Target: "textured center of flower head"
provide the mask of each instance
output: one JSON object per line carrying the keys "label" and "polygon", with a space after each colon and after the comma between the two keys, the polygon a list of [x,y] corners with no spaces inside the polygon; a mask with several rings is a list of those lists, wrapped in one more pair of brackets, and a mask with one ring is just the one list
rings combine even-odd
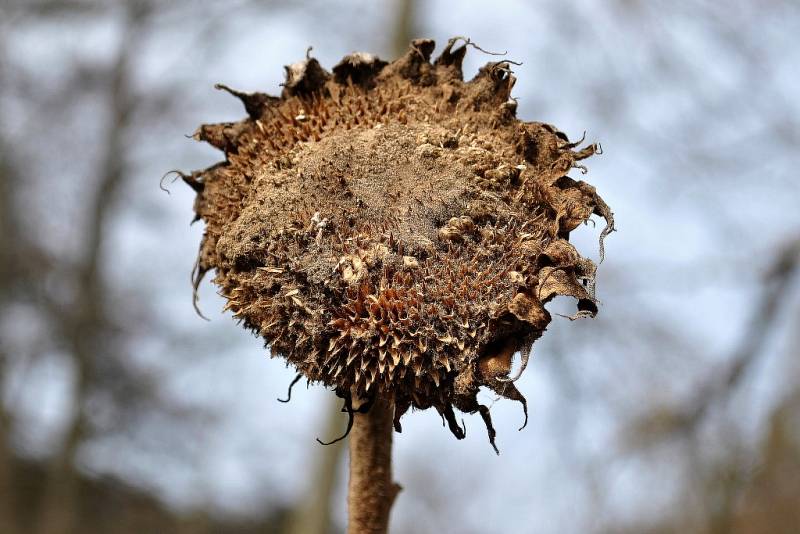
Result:
{"label": "textured center of flower head", "polygon": [[580,150],[551,125],[517,120],[510,94],[514,81],[507,62],[488,63],[469,83],[462,80],[461,65],[467,46],[455,49],[455,38],[432,64],[433,41],[415,40],[405,56],[389,64],[363,52],[346,56],[330,75],[312,58],[287,67],[287,81],[280,99],[259,93],[245,94],[222,87],[242,99],[250,116],[241,122],[202,126],[194,136],[226,151],[226,162],[183,178],[197,190],[196,212],[207,223],[198,261],[196,283],[210,270],[235,316],[265,339],[273,356],[283,357],[309,380],[332,386],[350,409],[357,398],[365,410],[377,395],[395,401],[395,427],[408,408],[437,408],[458,438],[464,437],[452,408],[482,415],[494,446],[494,434],[488,408],[478,403],[477,392],[484,385],[502,396],[526,404],[510,376],[513,354],[521,352],[523,370],[533,341],[542,335],[551,318],[543,305],[559,294],[577,298],[579,317],[597,312],[593,291],[595,267],[568,242],[569,233],[595,213],[608,221],[600,242],[613,228],[613,215],[591,185],[566,176],[581,160],[597,152],[596,144]]}

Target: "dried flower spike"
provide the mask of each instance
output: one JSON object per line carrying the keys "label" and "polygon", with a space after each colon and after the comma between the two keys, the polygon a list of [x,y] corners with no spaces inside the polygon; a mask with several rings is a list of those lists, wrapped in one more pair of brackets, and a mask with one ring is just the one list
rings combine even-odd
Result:
{"label": "dried flower spike", "polygon": [[552,318],[543,305],[558,295],[575,297],[579,316],[593,316],[597,310],[594,294],[595,265],[568,242],[570,232],[596,214],[607,221],[601,240],[613,229],[613,214],[591,185],[566,176],[582,160],[598,152],[598,144],[581,148],[549,124],[518,121],[511,91],[515,81],[509,61],[488,62],[470,82],[463,82],[461,65],[467,48],[453,38],[432,63],[433,40],[414,40],[406,55],[389,64],[366,52],[348,55],[328,73],[312,56],[287,67],[281,98],[218,87],[241,99],[249,117],[239,122],[202,125],[193,136],[224,151],[226,160],[206,170],[181,176],[197,193],[195,212],[206,224],[195,275],[195,286],[210,269],[234,316],[264,338],[273,355],[287,359],[306,379],[333,387],[351,412],[368,410],[376,398],[393,405],[396,431],[406,410],[436,408],[458,439],[465,436],[453,410],[481,414],[493,447],[495,435],[488,408],[476,399],[481,386],[526,405],[510,374],[514,354],[521,351],[524,369],[533,342],[540,337]]}

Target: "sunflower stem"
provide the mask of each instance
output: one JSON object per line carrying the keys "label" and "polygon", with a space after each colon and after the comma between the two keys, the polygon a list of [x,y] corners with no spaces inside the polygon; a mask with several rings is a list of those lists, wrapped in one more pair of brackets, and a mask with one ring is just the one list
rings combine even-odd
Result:
{"label": "sunflower stem", "polygon": [[350,460],[348,498],[348,534],[383,534],[387,532],[391,507],[401,487],[392,480],[392,471],[391,460],[394,407],[393,403],[386,399],[378,398],[367,413],[356,413],[353,427],[349,437]]}

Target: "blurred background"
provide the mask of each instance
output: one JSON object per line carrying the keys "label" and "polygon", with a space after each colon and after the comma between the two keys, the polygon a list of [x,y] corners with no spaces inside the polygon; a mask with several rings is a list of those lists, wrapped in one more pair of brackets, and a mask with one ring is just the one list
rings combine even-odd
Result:
{"label": "blurred background", "polygon": [[[158,179],[169,169],[201,169],[222,158],[213,148],[185,138],[200,124],[243,118],[240,102],[212,88],[217,81],[245,91],[280,92],[284,65],[303,58],[308,46],[329,70],[344,54],[362,49],[392,60],[416,37],[434,37],[441,48],[450,36],[463,35],[516,61],[518,117],[552,123],[572,137],[601,142],[606,154],[590,159],[588,178],[615,211],[619,231],[610,237],[598,277],[599,317],[574,323],[556,316],[518,385],[528,398],[532,421],[521,433],[519,405],[484,395],[495,419],[501,456],[494,456],[479,417],[467,417],[468,438],[457,443],[433,411],[407,415],[395,440],[395,479],[404,486],[391,515],[395,533],[728,533],[789,533],[800,528],[800,191],[796,174],[800,161],[800,4],[791,0],[714,1],[604,0],[478,3],[410,0],[321,2],[313,0],[231,1],[0,0],[0,532],[10,534],[135,533],[343,533],[347,463],[340,448],[319,446],[314,439],[338,436],[345,424],[333,394],[319,386],[295,389],[291,404],[278,403],[294,374],[233,322],[209,281],[201,287],[200,306],[211,321],[203,321],[192,310],[190,273],[203,228],[191,225],[193,192],[178,182],[161,192]],[[597,259],[597,230],[589,226],[577,232],[577,248]],[[470,48],[465,64],[466,78],[492,58]],[[557,300],[552,311],[569,309]]]}

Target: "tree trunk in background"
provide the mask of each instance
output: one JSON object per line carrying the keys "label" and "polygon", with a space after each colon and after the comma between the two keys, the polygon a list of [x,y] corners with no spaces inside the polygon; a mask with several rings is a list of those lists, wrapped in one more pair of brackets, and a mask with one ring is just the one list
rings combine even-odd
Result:
{"label": "tree trunk in background", "polygon": [[[9,356],[0,341],[0,532],[4,533],[15,534],[19,531],[15,509],[12,439],[13,420],[5,405],[5,389],[7,377],[6,373],[9,362]],[[5,148],[0,139],[0,303],[4,303],[11,292],[11,285],[16,280],[15,255],[14,250],[18,244],[19,240],[14,219],[14,206],[12,201],[11,178],[13,170],[7,159]]]}
{"label": "tree trunk in background", "polygon": [[397,0],[397,10],[395,18],[395,25],[393,33],[393,41],[392,45],[394,56],[398,57],[403,54],[408,47],[411,40],[416,37],[415,14],[415,0]]}
{"label": "tree trunk in background", "polygon": [[135,52],[136,36],[148,12],[147,2],[131,2],[125,5],[125,31],[117,57],[109,72],[107,136],[99,183],[93,197],[86,199],[89,218],[87,222],[85,251],[76,277],[79,289],[72,307],[75,317],[64,317],[76,376],[72,415],[69,419],[62,448],[53,459],[39,510],[37,530],[38,534],[69,534],[76,531],[81,505],[76,464],[77,454],[88,433],[89,423],[86,407],[96,375],[97,360],[102,357],[103,344],[98,340],[104,329],[104,308],[107,297],[103,277],[101,261],[105,235],[126,175],[124,137],[134,111],[134,100],[131,93],[129,70],[130,59]]}
{"label": "tree trunk in background", "polygon": [[[309,480],[310,486],[294,510],[289,520],[287,534],[331,533],[331,498],[335,490],[338,477],[338,468],[344,447],[344,441],[339,441],[327,446],[315,445],[312,455],[315,459],[315,467]],[[325,412],[326,421],[323,436],[333,436],[340,432],[343,424],[343,417],[338,405],[337,399],[331,398],[330,407],[326,407]]]}
{"label": "tree trunk in background", "polygon": [[[17,523],[15,510],[13,466],[12,462],[10,417],[3,406],[0,412],[0,532],[10,534],[15,534],[19,531]],[[4,358],[5,354],[0,354],[0,358]],[[0,374],[0,380],[4,379]]]}

